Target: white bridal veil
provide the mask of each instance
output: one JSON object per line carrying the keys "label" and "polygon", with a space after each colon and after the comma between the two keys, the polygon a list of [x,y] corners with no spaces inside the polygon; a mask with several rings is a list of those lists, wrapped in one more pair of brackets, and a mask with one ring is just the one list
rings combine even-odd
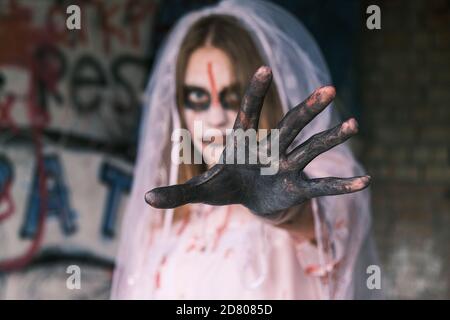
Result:
{"label": "white bridal veil", "polygon": [[[252,37],[266,63],[273,70],[273,82],[276,86],[285,112],[303,100],[319,86],[332,84],[326,64],[316,43],[302,24],[288,12],[270,2],[249,0],[243,1],[231,0],[221,2],[217,5],[187,14],[176,25],[158,53],[155,66],[145,93],[145,102],[141,124],[139,145],[132,190],[122,225],[121,238],[113,281],[112,298],[142,299],[151,298],[152,282],[149,275],[165,251],[170,250],[171,243],[160,239],[165,244],[150,249],[148,245],[152,226],[156,224],[163,226],[165,234],[169,233],[174,210],[157,210],[146,204],[143,198],[146,192],[155,187],[176,184],[178,167],[171,162],[172,143],[171,138],[172,131],[180,126],[175,96],[175,71],[178,51],[187,31],[198,20],[209,15],[219,14],[235,17]],[[324,246],[319,226],[324,225],[329,228],[328,245],[333,248],[334,235],[333,231],[334,215],[337,210],[348,210],[350,230],[345,242],[345,258],[341,261],[333,298],[371,298],[371,293],[366,288],[366,275],[367,261],[371,261],[374,254],[369,236],[370,218],[370,202],[368,189],[350,195],[321,197],[316,202],[318,206],[315,216],[318,244],[319,248]],[[315,159],[304,171],[311,177],[323,177],[328,176],[347,177],[365,174],[346,144],[336,147]],[[297,140],[299,142],[318,132],[325,130],[336,124],[338,120],[332,104],[319,115],[302,131]]]}

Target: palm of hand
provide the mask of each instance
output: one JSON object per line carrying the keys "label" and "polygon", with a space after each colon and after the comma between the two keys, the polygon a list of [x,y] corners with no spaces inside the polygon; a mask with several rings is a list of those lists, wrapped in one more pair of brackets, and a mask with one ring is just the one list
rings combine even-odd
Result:
{"label": "palm of hand", "polygon": [[[304,101],[289,111],[277,126],[277,130],[255,144],[251,140],[227,139],[227,144],[222,154],[221,161],[206,172],[193,178],[185,183],[172,186],[156,188],[148,192],[145,197],[147,203],[157,208],[173,208],[189,203],[204,203],[215,205],[242,204],[256,214],[265,218],[274,219],[283,211],[314,197],[349,193],[361,190],[368,186],[370,180],[368,176],[345,178],[329,177],[309,180],[303,173],[304,167],[318,155],[343,142],[357,132],[357,122],[351,119],[333,128],[314,135],[306,141],[289,152],[286,151],[301,130],[334,99],[335,91],[333,87],[323,87],[318,89]],[[262,66],[254,75],[247,90],[233,128],[235,132],[247,133],[258,128],[259,118],[264,98],[272,78],[270,69]],[[262,174],[263,170],[268,170],[269,163],[261,161],[263,155],[267,155],[267,149],[276,150],[278,157],[269,166],[277,170],[271,174]],[[249,161],[253,157],[257,161]],[[238,149],[242,145],[245,149]]]}

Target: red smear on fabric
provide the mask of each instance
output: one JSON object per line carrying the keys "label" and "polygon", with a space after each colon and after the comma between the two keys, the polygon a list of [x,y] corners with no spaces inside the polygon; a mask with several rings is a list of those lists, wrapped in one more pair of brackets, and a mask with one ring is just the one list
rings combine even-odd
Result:
{"label": "red smear on fabric", "polygon": [[335,223],[335,228],[338,229],[343,228],[345,225],[345,220],[342,219],[342,220],[337,221],[336,225]]}
{"label": "red smear on fabric", "polygon": [[186,252],[190,252],[194,250],[196,246],[195,242],[194,244],[193,242],[191,245],[190,244],[186,250]]}
{"label": "red smear on fabric", "polygon": [[150,247],[153,243],[154,239],[154,235],[156,231],[154,226],[152,222],[149,227],[149,231],[148,244]]}
{"label": "red smear on fabric", "polygon": [[182,233],[186,228],[188,224],[190,219],[190,215],[187,214],[183,219],[183,220],[180,227],[176,233],[177,236],[181,235]]}
{"label": "red smear on fabric", "polygon": [[160,287],[160,271],[158,271],[155,276],[155,284],[157,289],[161,288]]}
{"label": "red smear on fabric", "polygon": [[318,265],[310,265],[305,268],[305,270],[306,274],[310,275],[318,271],[319,267]]}
{"label": "red smear on fabric", "polygon": [[157,289],[159,289],[161,285],[161,271],[167,260],[167,256],[164,256],[161,261],[160,264],[159,268],[156,274],[155,275],[155,284]]}
{"label": "red smear on fabric", "polygon": [[198,236],[193,236],[193,237],[189,246],[187,247],[186,251],[187,253],[192,251],[196,249],[198,242]]}
{"label": "red smear on fabric", "polygon": [[228,258],[231,254],[233,250],[232,249],[228,249],[225,251],[224,258]]}
{"label": "red smear on fabric", "polygon": [[228,208],[223,224],[216,229],[216,235],[212,249],[213,250],[215,250],[217,246],[219,241],[227,227],[230,219],[231,208]]}

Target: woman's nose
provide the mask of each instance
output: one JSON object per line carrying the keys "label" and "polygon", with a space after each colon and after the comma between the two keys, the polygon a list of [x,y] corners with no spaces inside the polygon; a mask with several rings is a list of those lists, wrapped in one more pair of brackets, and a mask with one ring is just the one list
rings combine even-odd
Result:
{"label": "woman's nose", "polygon": [[210,126],[218,127],[226,124],[227,122],[227,114],[225,109],[218,103],[213,103],[208,110],[207,121]]}

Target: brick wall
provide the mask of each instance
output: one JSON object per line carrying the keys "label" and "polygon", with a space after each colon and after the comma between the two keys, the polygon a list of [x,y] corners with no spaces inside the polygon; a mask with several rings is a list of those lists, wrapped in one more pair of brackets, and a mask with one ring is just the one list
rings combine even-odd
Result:
{"label": "brick wall", "polygon": [[388,298],[450,298],[450,154],[450,1],[391,1],[364,1],[362,16],[367,16],[365,10],[369,4],[378,4],[381,9],[381,30],[367,30],[363,19],[359,72],[364,124],[363,140],[364,150],[361,157],[366,167],[374,178],[372,187],[373,199],[374,230],[382,263],[383,283]]}

